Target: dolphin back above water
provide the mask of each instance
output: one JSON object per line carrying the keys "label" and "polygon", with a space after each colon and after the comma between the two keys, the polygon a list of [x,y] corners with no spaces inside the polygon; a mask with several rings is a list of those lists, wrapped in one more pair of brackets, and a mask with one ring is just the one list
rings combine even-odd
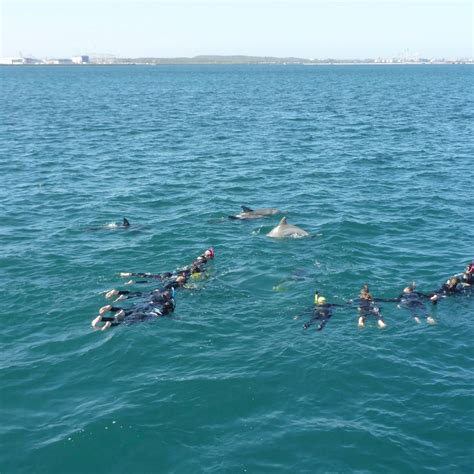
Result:
{"label": "dolphin back above water", "polygon": [[124,217],[121,223],[110,223],[103,226],[100,228],[113,229],[128,229],[130,226],[131,225],[127,218]]}
{"label": "dolphin back above water", "polygon": [[283,238],[290,237],[297,238],[307,236],[310,234],[301,228],[287,223],[287,218],[283,217],[278,225],[267,234],[268,237],[275,238]]}
{"label": "dolphin back above water", "polygon": [[228,216],[231,219],[236,220],[240,220],[257,219],[278,214],[285,214],[285,212],[275,208],[265,208],[255,209],[255,210],[245,206],[241,206],[242,208],[242,212],[236,215]]}

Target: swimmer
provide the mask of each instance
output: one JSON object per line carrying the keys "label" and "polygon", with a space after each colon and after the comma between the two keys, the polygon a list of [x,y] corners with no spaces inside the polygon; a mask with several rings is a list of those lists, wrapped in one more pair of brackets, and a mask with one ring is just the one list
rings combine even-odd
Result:
{"label": "swimmer", "polygon": [[158,302],[164,302],[174,298],[175,294],[174,286],[170,290],[154,289],[148,292],[134,291],[120,290],[114,289],[109,291],[104,295],[108,299],[118,296],[113,302],[123,301],[125,300],[139,297],[152,300]]}
{"label": "swimmer", "polygon": [[118,275],[121,277],[134,277],[139,278],[160,279],[164,279],[169,278],[173,276],[173,273],[169,272],[165,272],[160,274],[156,274],[145,272],[136,272],[138,273],[132,272],[122,272]]}
{"label": "swimmer", "polygon": [[386,324],[384,321],[379,307],[375,303],[373,298],[370,292],[367,284],[364,284],[360,290],[358,312],[359,310],[358,327],[364,327],[366,319],[370,315],[374,315],[377,319],[377,324],[380,329],[386,328]]}
{"label": "swimmer", "polygon": [[403,293],[397,299],[400,303],[400,307],[406,309],[410,312],[416,323],[420,324],[420,317],[425,317],[428,324],[434,324],[437,322],[435,320],[428,312],[422,299],[431,297],[415,290],[415,282],[403,289]]}
{"label": "swimmer", "polygon": [[[145,272],[122,272],[118,275],[125,278],[135,278],[158,279],[163,280],[173,278],[184,272],[188,275],[192,274],[193,269],[199,268],[201,272],[204,271],[204,266],[208,261],[213,259],[215,255],[214,249],[211,247],[202,254],[195,259],[189,266],[185,267],[174,272],[167,272],[156,274]],[[134,284],[141,284],[148,283],[148,281],[139,281],[131,280],[126,283],[127,285]]]}
{"label": "swimmer", "polygon": [[325,326],[333,314],[332,308],[338,306],[342,306],[335,304],[330,304],[326,302],[326,298],[324,296],[320,296],[318,292],[316,292],[314,298],[314,306],[312,309],[312,316],[310,320],[303,325],[303,329],[307,329],[318,321],[317,331],[321,331]]}
{"label": "swimmer", "polygon": [[190,270],[190,277],[194,280],[198,280],[206,277],[206,272],[207,270],[200,265],[194,265]]}
{"label": "swimmer", "polygon": [[461,280],[459,276],[452,276],[441,286],[439,290],[434,293],[439,294],[450,295],[458,293],[462,290]]}
{"label": "swimmer", "polygon": [[187,282],[187,276],[185,272],[180,273],[175,279],[166,284],[163,288],[166,292],[166,290],[170,290],[173,288],[180,288],[184,287]]}
{"label": "swimmer", "polygon": [[442,287],[445,293],[450,294],[455,293],[459,291],[458,285],[460,284],[460,278],[456,276],[454,276],[449,279],[446,282]]}
{"label": "swimmer", "polygon": [[[163,290],[170,290],[173,288],[180,288],[184,287],[187,282],[188,276],[191,274],[187,271],[182,271],[171,278],[168,282],[163,285]],[[146,281],[137,281],[131,280],[125,283],[127,285],[142,284],[146,284],[150,282]],[[110,293],[110,297],[116,296],[114,293],[120,290],[112,290],[105,296]]]}
{"label": "swimmer", "polygon": [[[175,307],[174,299],[164,303],[160,308],[157,304],[149,302],[135,305],[132,308],[126,309],[109,305],[104,306],[99,309],[99,315],[93,320],[91,324],[94,329],[98,329],[102,331],[106,330],[113,326],[116,326],[124,322],[128,324],[132,324],[148,320],[157,317],[161,317],[169,314],[174,311]],[[116,313],[112,316],[103,316],[108,312]]]}

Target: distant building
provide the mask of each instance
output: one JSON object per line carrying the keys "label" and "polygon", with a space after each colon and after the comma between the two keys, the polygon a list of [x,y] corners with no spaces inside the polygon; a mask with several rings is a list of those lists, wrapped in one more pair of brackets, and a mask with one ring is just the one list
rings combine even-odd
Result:
{"label": "distant building", "polygon": [[66,58],[61,58],[59,59],[45,59],[44,62],[45,64],[54,65],[68,65],[73,64],[72,59]]}
{"label": "distant building", "polygon": [[86,64],[90,63],[90,59],[88,55],[80,55],[78,56],[73,56],[72,59],[72,63],[77,64]]}
{"label": "distant building", "polygon": [[11,58],[0,58],[0,65],[13,65],[32,64],[36,64],[38,61],[34,59],[30,58],[18,57],[15,57]]}
{"label": "distant building", "polygon": [[23,64],[23,58],[0,58],[0,64],[5,65],[10,65]]}

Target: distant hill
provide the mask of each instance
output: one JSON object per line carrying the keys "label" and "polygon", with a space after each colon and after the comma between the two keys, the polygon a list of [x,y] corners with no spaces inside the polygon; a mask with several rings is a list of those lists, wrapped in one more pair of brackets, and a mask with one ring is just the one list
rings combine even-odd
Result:
{"label": "distant hill", "polygon": [[117,58],[117,61],[124,63],[146,64],[300,64],[311,61],[303,58],[289,57],[285,58],[236,55],[227,56],[221,55],[200,55],[193,57],[159,58],[148,57],[140,58]]}

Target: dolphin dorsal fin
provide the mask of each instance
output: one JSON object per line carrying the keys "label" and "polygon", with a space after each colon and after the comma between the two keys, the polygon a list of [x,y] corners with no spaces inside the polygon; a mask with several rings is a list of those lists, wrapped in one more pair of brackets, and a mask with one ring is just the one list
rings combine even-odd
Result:
{"label": "dolphin dorsal fin", "polygon": [[287,222],[287,218],[285,217],[283,217],[279,223],[279,225],[285,225],[289,224]]}
{"label": "dolphin dorsal fin", "polygon": [[131,226],[130,225],[130,224],[128,220],[124,217],[123,220],[123,224],[121,224],[125,227]]}
{"label": "dolphin dorsal fin", "polygon": [[241,207],[244,212],[253,212],[253,209],[250,208],[246,206],[241,206]]}

